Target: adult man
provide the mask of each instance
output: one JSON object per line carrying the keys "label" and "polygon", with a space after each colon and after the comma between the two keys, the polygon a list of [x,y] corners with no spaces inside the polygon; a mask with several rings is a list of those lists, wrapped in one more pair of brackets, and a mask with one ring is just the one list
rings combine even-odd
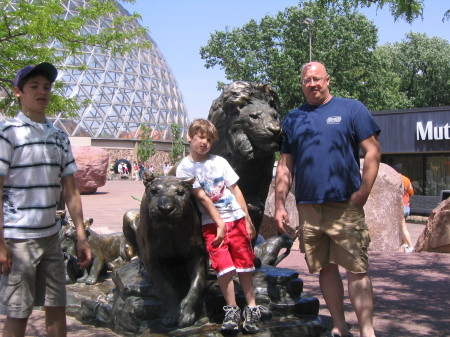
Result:
{"label": "adult man", "polygon": [[[301,84],[307,103],[289,112],[282,124],[284,135],[280,158],[276,172],[275,217],[280,231],[285,233],[284,224],[289,222],[284,202],[295,177],[295,193],[301,228],[299,238],[310,272],[320,271],[319,281],[322,293],[333,320],[332,336],[351,336],[345,323],[343,303],[343,285],[338,266],[343,266],[347,270],[349,295],[358,319],[362,337],[375,337],[373,326],[373,296],[371,282],[367,274],[368,260],[367,248],[370,240],[364,218],[363,207],[367,200],[377,175],[380,158],[380,148],[377,137],[380,130],[363,104],[355,100],[333,97],[329,90],[330,78],[324,65],[318,62],[311,62],[304,65],[301,72]],[[364,153],[365,160],[361,179],[359,164],[359,149]]]}
{"label": "adult man", "polygon": [[66,297],[63,256],[58,232],[62,225],[56,220],[56,210],[60,200],[61,190],[68,209],[77,230],[77,252],[80,268],[86,268],[91,263],[91,253],[84,230],[81,199],[73,175],[77,169],[68,137],[62,131],[55,128],[45,117],[45,111],[50,101],[52,85],[57,76],[57,69],[49,63],[43,62],[36,66],[28,66],[18,71],[13,83],[15,96],[19,99],[21,111],[16,118],[0,123],[0,272],[1,276],[0,293],[0,313],[7,316],[3,331],[3,336],[24,336],[28,319],[34,306],[45,306],[45,316],[47,335],[51,337],[66,336],[66,318],[65,311]]}

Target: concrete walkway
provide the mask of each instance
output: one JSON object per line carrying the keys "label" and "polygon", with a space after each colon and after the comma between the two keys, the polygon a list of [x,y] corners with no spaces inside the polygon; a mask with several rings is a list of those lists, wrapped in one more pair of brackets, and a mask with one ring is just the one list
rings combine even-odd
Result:
{"label": "concrete walkway", "polygon": [[[450,254],[424,253],[370,252],[370,273],[374,287],[375,307],[375,325],[378,337],[396,337],[419,336],[442,337],[450,336],[450,317],[448,306],[450,302],[449,280],[450,270]],[[145,189],[141,181],[107,181],[106,185],[100,188],[95,194],[82,196],[84,214],[85,218],[91,217],[95,220],[92,228],[99,233],[122,232],[122,216],[129,208],[139,208],[139,201]],[[320,292],[317,274],[309,275],[302,254],[296,248],[279,266],[298,270],[304,282],[304,289],[309,295],[319,298],[321,305],[319,314],[325,326],[330,327],[331,319]],[[84,325],[72,317],[68,317],[68,336],[105,336],[118,336],[109,330]],[[44,314],[36,309],[30,318],[26,336],[45,336]],[[346,293],[345,307],[346,311],[346,319],[354,336],[360,337],[357,322]],[[409,223],[408,227],[414,243],[424,228],[422,224]],[[0,316],[0,330],[3,329],[4,316]]]}

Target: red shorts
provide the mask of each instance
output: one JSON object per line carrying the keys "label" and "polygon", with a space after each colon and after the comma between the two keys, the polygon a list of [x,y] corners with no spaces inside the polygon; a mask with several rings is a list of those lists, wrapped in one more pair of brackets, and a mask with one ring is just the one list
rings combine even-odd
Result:
{"label": "red shorts", "polygon": [[253,261],[255,257],[251,243],[251,240],[247,232],[245,218],[241,218],[241,219],[225,223],[226,228],[224,240],[222,246],[214,248],[210,243],[215,239],[217,232],[217,225],[213,223],[202,226],[202,232],[205,239],[207,250],[211,260],[212,266],[217,273],[217,277],[232,271],[236,270],[236,272],[251,272],[255,269]]}

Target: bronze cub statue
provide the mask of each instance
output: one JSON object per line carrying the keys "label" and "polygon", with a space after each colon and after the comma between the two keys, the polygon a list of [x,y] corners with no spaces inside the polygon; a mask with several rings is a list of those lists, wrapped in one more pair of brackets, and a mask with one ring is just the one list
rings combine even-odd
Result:
{"label": "bronze cub statue", "polygon": [[[88,274],[86,270],[83,277],[78,279],[77,282],[79,283],[83,282],[88,285],[96,284],[99,276],[106,263],[107,264],[114,263],[119,257],[124,261],[130,261],[134,254],[133,250],[127,242],[123,233],[99,234],[94,231],[90,228],[93,222],[92,218],[88,218],[89,221],[84,221],[85,229],[88,243],[89,243],[92,253],[92,264]],[[74,243],[77,240],[76,229],[73,223],[69,222],[63,234],[66,240],[73,240]]]}
{"label": "bronze cub statue", "polygon": [[201,312],[203,303],[202,299],[207,275],[207,255],[201,231],[201,224],[196,204],[191,195],[192,181],[184,181],[172,176],[165,176],[156,178],[150,173],[144,172],[145,191],[141,202],[139,222],[136,232],[136,236],[140,259],[154,284],[160,297],[162,309],[161,316],[163,325],[168,327],[172,326],[185,327],[193,324],[197,315]]}
{"label": "bronze cub statue", "polygon": [[[293,240],[289,234],[285,233],[283,234],[279,234],[262,241],[261,243],[257,244],[254,248],[255,255],[260,259],[261,264],[276,266],[285,258],[290,254],[291,248],[293,244]],[[283,248],[285,250],[281,255],[280,252]]]}
{"label": "bronze cub statue", "polygon": [[[88,274],[87,270],[81,270],[78,265],[75,243],[77,242],[71,237],[76,237],[75,229],[74,225],[68,217],[66,217],[66,210],[60,210],[56,212],[58,217],[61,223],[61,228],[59,232],[59,236],[62,250],[64,255],[65,268],[66,272],[66,284],[71,284],[76,282],[84,276],[84,279],[87,278]],[[93,218],[88,218],[83,220],[85,227],[89,227],[93,222]],[[70,236],[70,238],[66,236]]]}
{"label": "bronze cub statue", "polygon": [[122,227],[124,235],[128,243],[131,247],[133,251],[136,256],[140,256],[139,248],[137,244],[136,233],[137,228],[139,224],[140,214],[140,209],[134,208],[127,210],[123,217],[123,227]]}

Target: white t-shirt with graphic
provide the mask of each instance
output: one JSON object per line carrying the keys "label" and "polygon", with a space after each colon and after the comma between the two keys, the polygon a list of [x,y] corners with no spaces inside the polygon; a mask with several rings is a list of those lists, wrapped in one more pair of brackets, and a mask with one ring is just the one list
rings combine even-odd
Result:
{"label": "white t-shirt with graphic", "polygon": [[[236,183],[240,179],[225,158],[219,156],[209,154],[207,160],[200,162],[195,162],[189,157],[184,158],[177,167],[176,174],[177,178],[189,179],[195,177],[193,188],[203,188],[208,197],[213,201],[214,205],[218,211],[224,222],[228,222],[243,218],[245,213],[237,202],[235,197],[227,187]],[[202,215],[202,224],[205,225],[214,222],[200,203],[198,203],[200,211]]]}

